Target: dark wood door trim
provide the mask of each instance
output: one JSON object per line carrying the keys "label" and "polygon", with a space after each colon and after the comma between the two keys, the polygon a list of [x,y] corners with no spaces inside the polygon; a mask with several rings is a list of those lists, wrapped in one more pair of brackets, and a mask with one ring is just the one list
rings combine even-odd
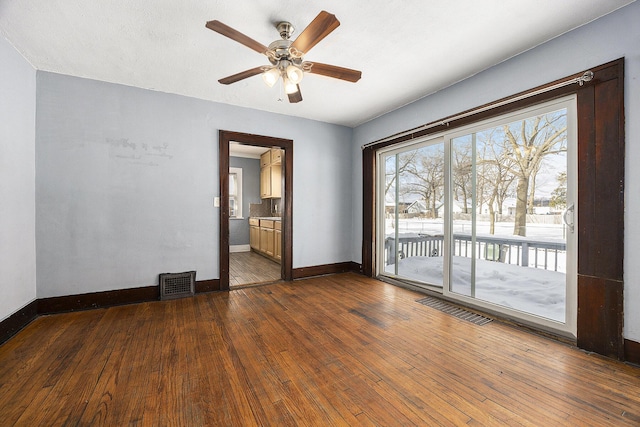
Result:
{"label": "dark wood door trim", "polygon": [[[624,201],[624,58],[589,69],[594,72],[593,80],[581,86],[571,85],[545,92],[454,121],[444,119],[435,121],[447,124],[406,134],[366,147],[363,151],[363,230],[362,261],[363,273],[371,278],[375,273],[375,153],[381,148],[408,140],[450,129],[571,94],[577,94],[578,136],[578,304],[577,343],[580,348],[619,359],[624,359],[623,318]],[[516,95],[537,92],[568,79],[561,79]]]}
{"label": "dark wood door trim", "polygon": [[580,348],[619,359],[624,359],[623,316],[624,204],[624,58],[595,69],[594,83],[578,91],[578,230],[578,330],[577,343]]}
{"label": "dark wood door trim", "polygon": [[242,144],[266,147],[279,147],[284,150],[284,205],[282,215],[282,251],[281,274],[284,280],[293,281],[292,263],[293,245],[292,211],[293,189],[293,140],[223,130],[219,130],[219,162],[220,204],[220,245],[219,250],[220,290],[229,290],[229,183],[228,179],[229,167],[229,142],[234,141]]}

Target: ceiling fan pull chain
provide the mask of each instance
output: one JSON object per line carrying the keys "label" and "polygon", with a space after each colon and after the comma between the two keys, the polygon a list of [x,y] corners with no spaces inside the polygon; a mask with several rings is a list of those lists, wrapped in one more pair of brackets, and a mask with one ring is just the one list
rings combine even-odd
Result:
{"label": "ceiling fan pull chain", "polygon": [[284,102],[284,84],[282,79],[279,79],[279,91],[278,102]]}

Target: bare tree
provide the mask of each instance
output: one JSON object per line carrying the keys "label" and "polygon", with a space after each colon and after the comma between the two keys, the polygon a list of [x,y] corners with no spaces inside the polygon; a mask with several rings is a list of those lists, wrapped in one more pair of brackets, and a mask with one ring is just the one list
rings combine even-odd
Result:
{"label": "bare tree", "polygon": [[463,202],[463,213],[469,213],[468,201],[472,193],[472,175],[473,171],[472,164],[471,143],[454,143],[452,150],[452,164],[453,186],[453,192],[456,200]]}
{"label": "bare tree", "polygon": [[484,140],[478,148],[480,155],[478,162],[478,176],[477,181],[481,181],[484,192],[483,197],[487,198],[487,203],[490,219],[490,234],[495,234],[496,208],[498,215],[502,215],[502,206],[505,200],[511,193],[515,175],[511,172],[514,166],[514,162],[509,153],[495,143],[496,132],[493,130],[487,134],[482,135]]}
{"label": "bare tree", "polygon": [[395,156],[387,158],[389,159],[393,159],[393,167],[387,167],[385,171],[385,195],[395,183],[397,175],[401,175],[405,172],[410,165],[411,164],[416,161],[418,150],[411,150],[398,154],[398,161],[397,174],[396,173],[395,160]]}
{"label": "bare tree", "polygon": [[442,197],[444,181],[444,159],[442,147],[440,146],[434,150],[432,149],[426,152],[421,152],[413,163],[406,169],[406,173],[412,176],[412,180],[406,184],[412,193],[420,195],[425,201],[426,207],[430,212],[431,218],[438,218],[438,202]]}
{"label": "bare tree", "polygon": [[514,229],[514,235],[526,236],[526,217],[530,186],[535,175],[539,171],[541,163],[545,156],[566,151],[566,112],[557,112],[549,114],[526,119],[503,126],[505,150],[510,154],[514,162],[513,173],[517,179],[516,196],[516,207]]}

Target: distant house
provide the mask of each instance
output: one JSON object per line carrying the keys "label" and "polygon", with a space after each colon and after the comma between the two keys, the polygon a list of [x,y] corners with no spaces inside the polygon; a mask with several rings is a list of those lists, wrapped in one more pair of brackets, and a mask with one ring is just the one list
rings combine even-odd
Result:
{"label": "distant house", "polygon": [[[452,213],[459,213],[464,212],[464,208],[463,203],[455,200],[452,203]],[[444,205],[443,201],[440,201],[437,208],[438,212],[438,217],[444,217]]]}
{"label": "distant house", "polygon": [[[517,200],[511,197],[512,198],[505,198],[502,204],[502,214],[504,215],[511,216],[515,215],[516,204]],[[489,204],[483,203],[480,210],[481,214],[490,214]],[[497,212],[499,211],[497,207],[498,206],[494,206],[494,211]]]}
{"label": "distant house", "polygon": [[[398,205],[398,213],[402,214],[406,214],[408,207],[413,203],[405,202],[399,202]],[[396,207],[395,203],[389,202],[388,201],[385,205],[385,213],[388,214],[394,214],[395,212]]]}
{"label": "distant house", "polygon": [[[533,214],[540,215],[547,215],[556,213],[558,211],[549,206],[549,202],[548,199],[535,199],[533,210]],[[502,206],[502,214],[508,216],[514,216],[516,211],[517,199],[512,197],[504,199]],[[489,214],[489,208],[487,204],[482,204],[480,212],[483,214]],[[498,212],[497,206],[493,211]]]}
{"label": "distant house", "polygon": [[405,212],[409,214],[426,215],[428,210],[426,206],[426,201],[424,200],[418,200],[411,203],[407,208]]}

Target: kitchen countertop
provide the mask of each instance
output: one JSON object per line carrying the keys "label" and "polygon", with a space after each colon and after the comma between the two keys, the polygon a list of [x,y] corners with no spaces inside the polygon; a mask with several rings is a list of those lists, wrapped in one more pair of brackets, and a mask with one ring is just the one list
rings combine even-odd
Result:
{"label": "kitchen countertop", "polygon": [[257,219],[270,220],[277,221],[281,221],[282,218],[280,217],[251,217]]}

